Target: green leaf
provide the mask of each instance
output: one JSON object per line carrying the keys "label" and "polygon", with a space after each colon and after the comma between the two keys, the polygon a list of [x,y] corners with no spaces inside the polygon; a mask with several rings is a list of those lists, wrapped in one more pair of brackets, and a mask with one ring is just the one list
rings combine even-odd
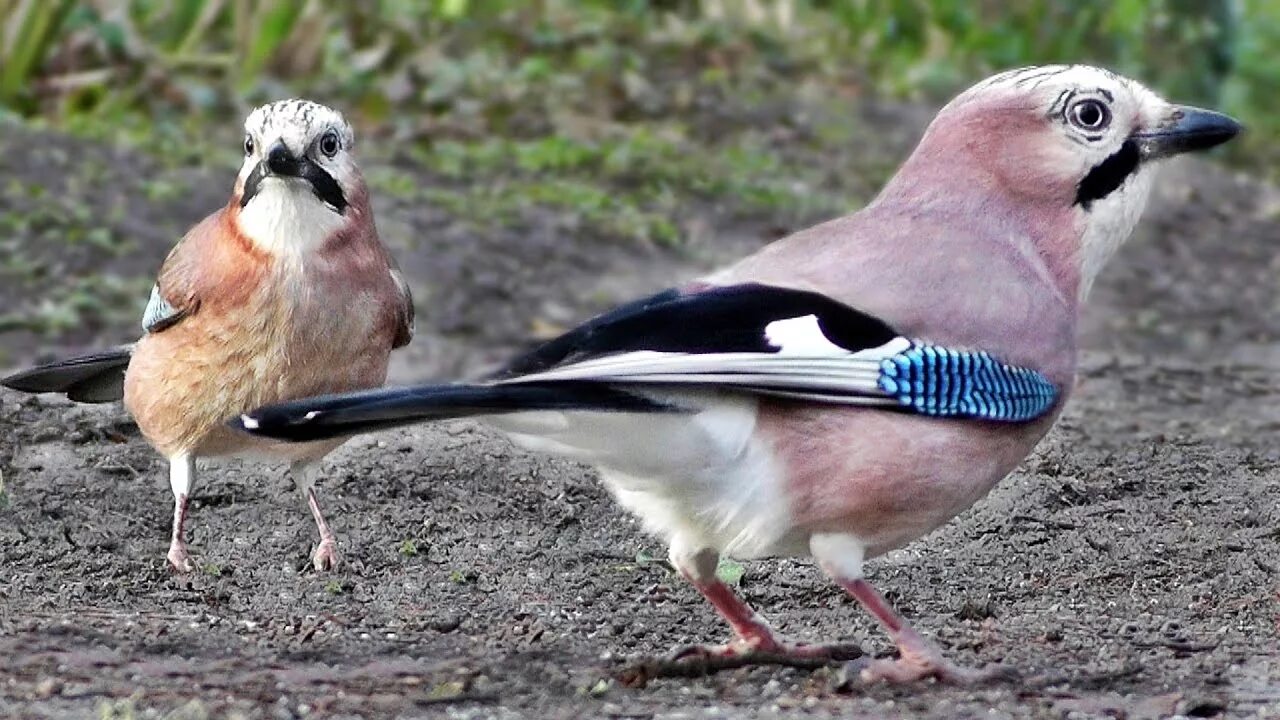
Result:
{"label": "green leaf", "polygon": [[258,76],[293,31],[305,5],[304,0],[278,0],[274,2],[259,2],[256,12],[248,9],[249,3],[242,1],[236,5],[236,24],[241,36],[240,54],[238,59],[239,77],[243,86]]}
{"label": "green leaf", "polygon": [[466,16],[469,4],[467,0],[441,0],[439,6],[439,12],[441,16],[451,20],[457,19]]}
{"label": "green leaf", "polygon": [[69,12],[74,6],[73,0],[19,0],[15,4],[6,3],[2,8],[3,32],[0,36],[0,104],[11,104],[28,90],[35,75],[49,57],[59,38],[59,32]]}
{"label": "green leaf", "polygon": [[716,575],[718,579],[727,584],[735,587],[740,586],[741,581],[745,574],[745,567],[731,559],[725,557],[721,557],[716,569]]}

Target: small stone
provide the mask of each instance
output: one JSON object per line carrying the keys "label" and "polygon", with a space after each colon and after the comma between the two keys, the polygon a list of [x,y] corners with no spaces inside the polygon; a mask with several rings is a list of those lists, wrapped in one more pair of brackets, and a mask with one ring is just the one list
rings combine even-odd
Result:
{"label": "small stone", "polygon": [[36,684],[34,691],[37,698],[44,699],[51,697],[61,689],[61,685],[55,678],[44,678]]}

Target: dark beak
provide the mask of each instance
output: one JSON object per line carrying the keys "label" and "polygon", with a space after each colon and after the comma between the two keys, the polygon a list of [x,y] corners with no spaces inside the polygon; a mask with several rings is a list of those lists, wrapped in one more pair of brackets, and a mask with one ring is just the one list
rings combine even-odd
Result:
{"label": "dark beak", "polygon": [[282,176],[297,177],[301,168],[301,164],[282,141],[277,141],[268,151],[265,163],[269,174]]}
{"label": "dark beak", "polygon": [[340,214],[345,214],[348,202],[341,187],[330,174],[306,157],[296,157],[282,141],[278,141],[268,149],[266,156],[253,170],[246,179],[240,202],[241,207],[247,206],[251,199],[257,195],[264,179],[271,176],[298,178],[307,182],[316,196]]}
{"label": "dark beak", "polygon": [[1136,133],[1132,136],[1142,160],[1155,160],[1187,152],[1205,150],[1229,141],[1243,130],[1243,126],[1233,118],[1217,112],[1186,106],[1177,106],[1165,124],[1151,131]]}

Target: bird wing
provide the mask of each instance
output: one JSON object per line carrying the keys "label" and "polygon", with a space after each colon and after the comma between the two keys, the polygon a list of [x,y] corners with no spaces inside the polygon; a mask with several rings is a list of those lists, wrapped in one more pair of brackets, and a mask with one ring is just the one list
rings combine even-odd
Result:
{"label": "bird wing", "polygon": [[742,392],[829,403],[891,406],[937,416],[971,417],[1012,422],[1031,420],[1047,412],[1056,402],[1058,389],[1038,371],[1004,364],[979,349],[941,347],[903,336],[884,321],[814,292],[746,282],[697,292],[670,290],[620,308],[599,317],[517,359],[489,381],[498,384],[569,382],[605,383],[626,387],[698,386],[726,388]]}
{"label": "bird wing", "polygon": [[[209,216],[190,230],[171,250],[162,265],[143,314],[141,325],[146,334],[162,333],[196,312],[200,304],[196,284],[202,269],[208,269],[212,263],[207,249],[215,242],[224,217],[223,211],[219,211]],[[0,379],[0,385],[31,393],[58,392],[77,402],[107,402],[122,399],[125,373],[130,363],[134,345],[55,361]]]}
{"label": "bird wing", "polygon": [[[698,455],[704,448],[686,435],[715,439],[716,446],[738,448],[755,420],[734,403],[707,403],[707,390],[845,405],[870,405],[933,416],[1017,423],[1043,417],[1061,397],[1057,388],[1037,370],[1005,364],[981,350],[942,347],[905,337],[879,319],[814,292],[749,283],[696,291],[670,290],[624,306],[592,320],[526,354],[480,384],[430,385],[372,390],[303,400],[262,408],[233,421],[231,425],[256,434],[294,441],[323,439],[441,418],[551,410],[526,419],[532,430],[514,420],[504,428],[526,439],[549,437],[579,457],[624,464],[651,455],[654,420],[639,426],[620,419],[610,432],[603,431],[604,415],[694,415],[694,425],[662,421],[669,452],[676,443]],[[563,413],[593,410],[585,426]]]}
{"label": "bird wing", "polygon": [[192,279],[197,275],[191,271],[196,261],[192,256],[203,238],[211,232],[219,220],[220,213],[215,213],[191,229],[171,250],[162,264],[143,314],[142,325],[144,332],[151,334],[162,332],[174,326],[197,311],[200,304]]}
{"label": "bird wing", "polygon": [[69,399],[77,402],[98,403],[118,400],[123,397],[124,376],[132,354],[132,345],[130,345],[43,364],[0,379],[0,385],[23,392],[32,393],[42,393],[53,392],[66,394]]}
{"label": "bird wing", "polygon": [[160,284],[156,283],[152,288],[149,300],[143,314],[142,325],[144,332],[151,334],[160,332],[175,325],[189,314],[189,309],[176,307],[165,298],[162,292]]}
{"label": "bird wing", "polygon": [[660,352],[694,354],[729,352],[776,353],[780,348],[768,337],[768,326],[774,322],[812,316],[829,339],[824,345],[836,344],[852,352],[879,346],[898,336],[887,323],[814,292],[755,283],[744,283],[692,291],[671,289],[622,306],[597,317],[519,357],[498,373],[498,377],[526,375],[592,359],[632,352]]}
{"label": "bird wing", "polygon": [[389,272],[399,294],[401,302],[398,315],[398,321],[395,338],[392,345],[393,349],[402,347],[410,343],[415,334],[415,326],[416,314],[411,289],[400,269],[393,262]]}

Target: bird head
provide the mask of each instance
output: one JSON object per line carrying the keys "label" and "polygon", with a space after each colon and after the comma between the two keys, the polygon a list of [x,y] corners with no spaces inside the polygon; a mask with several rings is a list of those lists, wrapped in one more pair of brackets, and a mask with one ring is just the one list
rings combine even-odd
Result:
{"label": "bird head", "polygon": [[237,180],[233,205],[240,231],[260,247],[276,254],[303,251],[317,247],[337,230],[356,220],[363,212],[368,193],[353,155],[354,136],[351,126],[337,110],[306,100],[292,99],[270,103],[254,110],[245,121],[244,161]]}
{"label": "bird head", "polygon": [[[1169,103],[1139,83],[1106,70],[1084,65],[1026,67],[989,77],[958,96],[938,114],[905,168],[929,166],[923,173],[903,172],[907,177],[925,175],[935,179],[933,189],[970,198],[971,211],[992,214],[1024,212],[1023,225],[1071,225],[1069,233],[1033,229],[1041,254],[1070,266],[1076,292],[1081,298],[1104,263],[1130,234],[1146,204],[1155,170],[1162,160],[1186,152],[1211,148],[1232,139],[1243,127],[1233,119],[1217,112]],[[929,192],[917,181],[911,194],[918,197]],[[936,179],[948,177],[949,186],[937,188]]]}

